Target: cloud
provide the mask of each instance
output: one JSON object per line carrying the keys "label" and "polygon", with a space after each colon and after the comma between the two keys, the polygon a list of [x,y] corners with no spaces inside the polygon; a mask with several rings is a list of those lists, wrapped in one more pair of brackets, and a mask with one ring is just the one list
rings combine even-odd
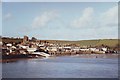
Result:
{"label": "cloud", "polygon": [[82,16],[78,17],[78,18],[71,21],[72,24],[71,24],[74,29],[76,28],[78,29],[79,27],[80,32],[79,36],[81,35],[83,37],[87,39],[88,38],[117,38],[118,36],[118,6],[114,6],[114,7],[109,8],[105,11],[100,13],[96,13],[98,12],[96,11],[92,8],[88,7],[90,8],[85,8],[83,11],[83,12]]}
{"label": "cloud", "polygon": [[100,21],[101,19],[100,23],[101,21],[102,26],[107,26],[105,27],[109,26],[107,27],[117,26],[118,24],[118,6],[114,6],[116,7],[113,7],[106,11],[107,12],[102,13],[101,17]]}
{"label": "cloud", "polygon": [[110,8],[104,12],[103,12],[99,14],[95,14],[95,12],[93,8],[89,7],[84,9],[83,12],[82,16],[81,16],[78,18],[71,21],[71,26],[75,28],[91,28],[106,27],[111,27],[116,26],[117,28],[118,22],[118,6],[113,6],[115,7]]}
{"label": "cloud", "polygon": [[3,18],[4,20],[8,20],[8,19],[12,18],[12,14],[11,13],[7,13]]}
{"label": "cloud", "polygon": [[44,27],[48,25],[48,23],[55,19],[57,16],[57,12],[55,11],[48,11],[50,12],[45,12],[41,15],[34,18],[32,25],[33,28],[42,27]]}
{"label": "cloud", "polygon": [[95,19],[98,20],[98,24],[100,24],[98,26],[96,25],[95,24],[96,28],[96,35],[100,36],[98,37],[107,38],[118,38],[118,6],[113,6],[115,7],[110,8],[104,12],[99,15],[101,16],[97,16],[99,17]]}
{"label": "cloud", "polygon": [[91,24],[92,19],[93,17],[94,9],[90,7],[86,8],[85,8],[81,17],[78,18],[80,19],[73,20],[72,24],[70,25],[73,27],[82,28],[88,26],[92,25]]}

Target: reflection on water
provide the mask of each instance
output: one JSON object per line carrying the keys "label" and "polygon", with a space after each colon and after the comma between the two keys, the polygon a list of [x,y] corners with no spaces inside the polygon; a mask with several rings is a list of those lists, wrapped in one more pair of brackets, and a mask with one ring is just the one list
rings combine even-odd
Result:
{"label": "reflection on water", "polygon": [[71,56],[71,57],[66,56],[64,57],[53,57],[46,59],[41,59],[37,58],[37,59],[24,60],[20,60],[16,62],[8,63],[3,63],[3,72],[2,77],[5,78],[117,78],[118,76],[118,62],[117,58],[106,59],[102,58],[81,58],[78,56]]}

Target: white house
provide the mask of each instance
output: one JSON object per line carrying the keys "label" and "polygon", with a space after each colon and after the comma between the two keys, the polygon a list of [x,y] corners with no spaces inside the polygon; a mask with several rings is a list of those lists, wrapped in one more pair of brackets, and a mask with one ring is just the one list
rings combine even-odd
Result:
{"label": "white house", "polygon": [[10,47],[13,45],[9,43],[8,42],[7,46]]}
{"label": "white house", "polygon": [[89,51],[89,49],[79,49],[82,51]]}
{"label": "white house", "polygon": [[27,48],[27,50],[30,54],[31,53],[37,50],[37,48]]}
{"label": "white house", "polygon": [[16,47],[14,46],[10,47],[13,49],[16,49]]}
{"label": "white house", "polygon": [[3,44],[1,40],[0,43],[1,46]]}
{"label": "white house", "polygon": [[25,49],[29,48],[29,46],[21,46],[21,48]]}
{"label": "white house", "polygon": [[89,48],[90,51],[95,51],[97,49],[95,48]]}
{"label": "white house", "polygon": [[81,49],[79,47],[76,47],[71,50],[78,51]]}
{"label": "white house", "polygon": [[107,48],[102,48],[103,51],[107,51]]}
{"label": "white house", "polygon": [[47,48],[47,50],[51,51],[55,52],[53,51],[57,51],[57,47],[51,47]]}

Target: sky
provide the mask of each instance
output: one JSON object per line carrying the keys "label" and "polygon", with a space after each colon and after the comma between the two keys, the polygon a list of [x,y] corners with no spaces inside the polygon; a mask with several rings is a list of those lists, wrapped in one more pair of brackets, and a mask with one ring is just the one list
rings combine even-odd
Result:
{"label": "sky", "polygon": [[116,2],[3,2],[2,5],[2,36],[15,37],[22,37],[25,35],[26,35],[30,37],[36,37],[37,39],[48,40],[81,40],[100,39],[113,39],[118,38],[118,3]]}
{"label": "sky", "polygon": [[2,35],[2,5],[0,1],[0,35]]}
{"label": "sky", "polygon": [[119,2],[119,0],[0,0],[3,2]]}

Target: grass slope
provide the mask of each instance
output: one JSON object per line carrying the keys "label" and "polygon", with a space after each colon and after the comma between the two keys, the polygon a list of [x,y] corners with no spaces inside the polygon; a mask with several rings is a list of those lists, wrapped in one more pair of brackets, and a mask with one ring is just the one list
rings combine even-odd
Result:
{"label": "grass slope", "polygon": [[106,45],[110,47],[116,47],[117,44],[118,46],[118,39],[100,39],[98,40],[88,40],[74,41],[69,41],[55,40],[47,40],[47,42],[53,43],[66,44],[75,44],[79,46],[91,46],[89,45],[94,46],[99,46],[103,45],[101,44]]}

